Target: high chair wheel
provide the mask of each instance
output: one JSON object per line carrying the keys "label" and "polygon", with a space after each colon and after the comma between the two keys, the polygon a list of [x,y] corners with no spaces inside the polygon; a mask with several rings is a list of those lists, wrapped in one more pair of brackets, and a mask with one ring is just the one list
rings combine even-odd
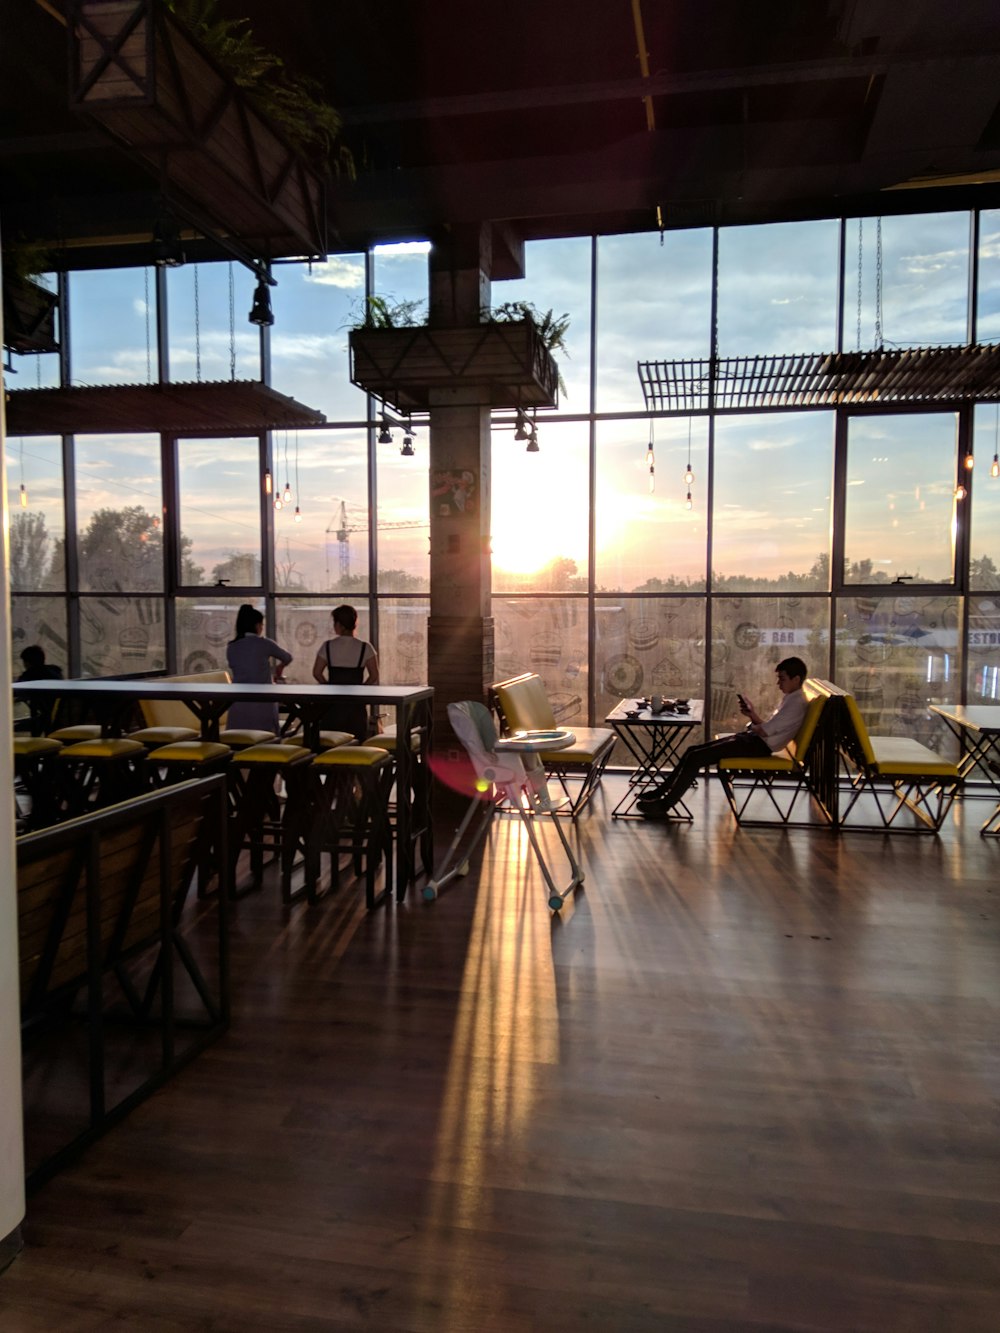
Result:
{"label": "high chair wheel", "polygon": [[435,882],[430,882],[422,889],[422,896],[427,902],[436,899],[438,891]]}
{"label": "high chair wheel", "polygon": [[548,905],[553,911],[558,912],[560,911],[564,901],[562,897],[557,894],[553,894],[549,899]]}

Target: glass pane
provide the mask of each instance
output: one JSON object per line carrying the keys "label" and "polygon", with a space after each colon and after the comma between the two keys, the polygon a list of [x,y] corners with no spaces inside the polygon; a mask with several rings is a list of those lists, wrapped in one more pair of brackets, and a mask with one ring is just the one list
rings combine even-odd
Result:
{"label": "glass pane", "polygon": [[358,613],[357,638],[367,640],[371,639],[367,598],[352,600],[336,593],[328,602],[311,599],[279,598],[276,603],[277,642],[293,654],[293,662],[284,668],[284,677],[289,683],[314,684],[313,667],[316,656],[325,641],[333,637],[332,610],[345,601],[355,606]]}
{"label": "glass pane", "polygon": [[848,467],[845,524],[845,583],[852,584],[888,583],[903,578],[915,583],[952,582],[957,434],[957,416],[951,412],[901,416],[882,415],[850,418],[848,425]]}
{"label": "glass pane", "polygon": [[585,591],[588,574],[589,439],[588,424],[549,422],[538,422],[539,453],[527,453],[524,444],[513,439],[513,431],[494,429],[492,439],[492,507],[491,512],[493,588],[495,592],[518,591]]}
{"label": "glass pane", "polygon": [[804,661],[810,674],[826,678],[829,664],[829,603],[827,599],[790,597],[715,598],[712,606],[712,654],[710,731],[739,731],[747,724],[738,707],[737,692],[744,694],[764,717],[769,716],[780,702],[774,669],[781,660],[794,655]]}
{"label": "glass pane", "polygon": [[164,585],[160,444],[158,436],[76,436],[75,447],[80,590],[87,591],[134,592],[162,592]]}
{"label": "glass pane", "polygon": [[713,556],[713,587],[717,590],[828,590],[834,424],[833,413],[810,413],[773,413],[717,418],[715,436]]}
{"label": "glass pane", "polygon": [[[1000,595],[988,596],[974,596],[970,598],[968,642],[968,703],[973,704],[995,704],[1000,702]],[[996,586],[1000,591],[1000,581]]]}
{"label": "glass pane", "polygon": [[586,726],[588,713],[587,605],[586,598],[493,598],[492,606],[495,623],[495,679],[502,680],[526,671],[533,671],[542,677],[557,721],[564,726],[574,721]]}
{"label": "glass pane", "polygon": [[[275,468],[282,486],[287,472],[299,495],[274,515],[275,587],[277,592],[333,593],[339,597],[366,594],[369,586],[368,557],[367,432],[363,427],[350,431],[313,431],[300,433],[291,445],[291,461],[286,469],[284,458],[285,432],[273,433]],[[299,519],[295,519],[295,502],[299,504]]]}
{"label": "glass pane", "polygon": [[994,591],[1000,589],[1000,476],[992,477],[993,460],[996,456],[1000,468],[1000,404],[978,405],[974,411],[974,454],[976,465],[971,497],[970,574],[970,588],[974,590]]}
{"label": "glass pane", "polygon": [[836,613],[835,681],[854,695],[871,734],[909,736],[949,756],[955,751],[946,728],[926,707],[931,703],[957,703],[960,689],[958,644],[961,604],[957,597],[916,597],[905,594],[897,596],[870,596],[838,599]]}
{"label": "glass pane", "polygon": [[[15,353],[8,361],[5,371],[8,389],[51,388],[60,386],[60,357],[58,352]],[[50,292],[58,292],[58,275],[52,272],[32,275],[28,280]],[[65,329],[61,308],[57,303],[53,311],[54,331],[57,341],[61,343]]]}
{"label": "glass pane", "polygon": [[[9,571],[11,591],[62,590],[65,586],[64,539],[65,526],[61,440],[57,437],[20,437],[6,440],[6,464],[10,517]],[[19,503],[23,484],[25,504]]]}
{"label": "glass pane", "polygon": [[42,647],[48,664],[60,667],[65,675],[69,675],[68,643],[65,600],[59,597],[12,596],[11,601],[12,676],[16,680],[24,668],[19,655],[25,647],[36,644]]}
{"label": "glass pane", "polygon": [[153,383],[157,378],[157,355],[154,269],[129,268],[125,269],[72,272],[68,275],[71,384],[76,385],[126,384]]}
{"label": "glass pane", "polygon": [[601,412],[642,410],[643,399],[636,368],[636,361],[708,357],[710,350],[712,231],[708,229],[666,232],[661,239],[658,233],[599,237],[597,267],[597,370],[596,409]]}
{"label": "glass pane", "polygon": [[[249,323],[247,317],[252,307],[257,278],[242,263],[195,263],[167,270],[169,379],[174,382],[220,381],[233,379],[258,380],[262,378],[260,360],[260,333],[258,327]],[[269,288],[272,304],[277,316],[280,306],[280,286]],[[282,275],[279,271],[276,275],[280,285]]]}
{"label": "glass pane", "polygon": [[[595,660],[597,687],[595,719],[598,726],[622,698],[639,698],[657,693],[670,698],[701,698],[704,691],[705,601],[703,597],[673,598],[597,599],[595,605]],[[612,764],[633,767],[635,759],[620,740],[612,755]],[[702,728],[694,728],[687,743],[698,743],[704,739]]]}
{"label": "glass pane", "polygon": [[[238,608],[244,598],[227,598],[222,595],[209,598],[178,598],[176,602],[178,671],[183,674],[227,669],[226,645],[233,638]],[[284,641],[279,633],[279,643]]]}
{"label": "glass pane", "polygon": [[[882,218],[882,302],[881,341],[890,348],[967,342],[969,241],[969,213],[959,212]],[[877,316],[878,265],[877,219],[847,220],[846,225],[847,258],[844,289],[844,346],[848,349],[878,347]],[[861,302],[858,306],[858,266],[861,270]]]}
{"label": "glass pane", "polygon": [[556,240],[529,242],[525,245],[525,279],[502,281],[493,283],[491,302],[494,310],[507,303],[528,302],[544,317],[549,311],[557,320],[567,314],[569,323],[564,339],[565,347],[553,352],[561,377],[560,408],[577,413],[589,410],[590,396],[590,313],[591,241],[588,236]]}
{"label": "glass pane", "polygon": [[349,382],[348,332],[363,310],[365,279],[364,255],[332,255],[324,262],[307,265],[276,265],[274,270],[279,286],[271,291],[277,320],[271,331],[271,383],[276,389],[325,414],[329,421],[364,421],[367,417],[367,396]]}
{"label": "glass pane", "polygon": [[[653,492],[649,491],[649,423],[643,420],[597,422],[596,551],[596,587],[599,592],[618,591],[661,592],[705,589],[706,539],[707,417],[662,419],[653,423],[654,457]],[[691,483],[692,508],[686,508],[688,458],[690,426],[690,461],[695,480]]]}
{"label": "glass pane", "polygon": [[[384,299],[390,308],[406,302],[414,306],[408,323],[421,324],[426,323],[429,288],[429,242],[416,241],[374,247],[373,253],[373,294]],[[364,310],[362,305],[359,321],[363,320]]]}
{"label": "glass pane", "polygon": [[132,598],[103,596],[99,598],[82,598],[80,603],[81,671],[82,676],[103,676],[162,670],[166,666],[163,600],[157,597]]}
{"label": "glass pane", "polygon": [[415,459],[400,456],[400,432],[394,431],[394,444],[380,446],[377,459],[378,507],[378,586],[381,593],[425,593],[429,591],[429,484],[426,458],[428,449],[426,428],[422,427],[414,437]]}
{"label": "glass pane", "polygon": [[977,323],[977,341],[1000,341],[1000,210],[982,210],[980,215]]}
{"label": "glass pane", "polygon": [[227,579],[232,586],[261,586],[261,470],[258,438],[183,439],[177,444],[180,505],[179,525],[182,564],[181,583],[187,585],[214,585],[220,579]]}
{"label": "glass pane", "polygon": [[427,621],[430,611],[429,602],[424,599],[380,598],[378,602],[380,679],[383,683],[404,684],[425,684],[428,679],[427,652]]}
{"label": "glass pane", "polygon": [[722,357],[776,353],[819,353],[835,350],[836,340],[839,246],[839,223],[835,220],[815,221],[722,228],[719,234],[719,294],[718,298],[719,352]]}

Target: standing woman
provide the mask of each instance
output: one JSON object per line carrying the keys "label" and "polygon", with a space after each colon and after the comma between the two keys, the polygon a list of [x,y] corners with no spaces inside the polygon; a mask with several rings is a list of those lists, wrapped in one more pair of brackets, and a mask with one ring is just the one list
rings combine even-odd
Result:
{"label": "standing woman", "polygon": [[[377,655],[371,643],[356,638],[357,612],[351,605],[342,605],[332,610],[334,637],[321,645],[314,662],[313,675],[316,682],[342,685],[378,684],[379,676]],[[323,729],[352,733],[361,744],[375,728],[369,728],[364,701],[338,699],[332,702],[322,721]]]}
{"label": "standing woman", "polygon": [[[263,614],[250,604],[242,604],[238,612],[234,639],[228,643],[226,653],[228,663],[234,683],[264,684],[281,681],[283,668],[293,660],[292,655],[263,634],[264,620]],[[278,704],[264,702],[237,702],[228,711],[227,727],[231,729],[269,731],[277,735],[279,729]],[[276,660],[278,664],[277,670],[272,670],[271,661]]]}

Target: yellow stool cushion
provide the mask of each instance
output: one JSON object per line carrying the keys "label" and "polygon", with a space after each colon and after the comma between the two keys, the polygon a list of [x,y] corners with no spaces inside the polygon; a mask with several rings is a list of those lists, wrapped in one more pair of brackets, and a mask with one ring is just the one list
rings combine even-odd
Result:
{"label": "yellow stool cushion", "polygon": [[63,747],[61,742],[53,738],[47,737],[14,737],[14,758],[34,758],[59,752]]}
{"label": "yellow stool cushion", "polygon": [[[331,730],[329,731],[321,731],[319,739],[321,750],[330,749],[349,744],[353,744],[355,738],[352,733]],[[305,741],[301,734],[284,738],[282,744],[301,747],[305,746]]]}
{"label": "yellow stool cushion", "polygon": [[101,738],[101,728],[99,724],[78,724],[56,729],[49,734],[50,738],[69,744]]}
{"label": "yellow stool cushion", "polygon": [[189,727],[164,725],[147,727],[129,733],[128,739],[136,740],[148,746],[165,746],[180,742],[197,741],[201,733],[197,730]]}
{"label": "yellow stool cushion", "polygon": [[270,731],[251,729],[225,729],[220,732],[219,738],[220,742],[232,746],[241,746],[250,747],[270,742],[276,740],[275,733]]}
{"label": "yellow stool cushion", "polygon": [[263,766],[288,767],[309,762],[312,757],[312,752],[300,747],[290,746],[280,743],[260,743],[239,751],[233,755],[233,762],[242,767],[257,765]]}
{"label": "yellow stool cushion", "polygon": [[151,763],[181,763],[202,764],[219,760],[232,754],[230,747],[220,743],[189,740],[182,740],[172,744],[168,744],[151,751],[148,757]]}
{"label": "yellow stool cushion", "polygon": [[339,746],[313,756],[312,760],[314,768],[335,767],[372,768],[391,761],[391,755],[384,749],[368,745],[362,746]]}
{"label": "yellow stool cushion", "polygon": [[146,754],[145,748],[141,743],[122,738],[118,739],[109,738],[85,741],[64,747],[60,753],[60,759],[80,758],[117,759]]}
{"label": "yellow stool cushion", "polygon": [[[373,736],[365,741],[365,746],[377,747],[390,751],[395,751],[397,747],[397,736],[395,727],[391,727],[383,734]],[[412,753],[419,753],[421,748],[421,735],[417,729],[410,732],[410,747]]]}

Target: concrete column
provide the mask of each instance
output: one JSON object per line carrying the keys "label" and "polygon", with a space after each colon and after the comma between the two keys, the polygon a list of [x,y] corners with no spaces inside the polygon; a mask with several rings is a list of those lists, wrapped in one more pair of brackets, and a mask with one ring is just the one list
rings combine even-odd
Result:
{"label": "concrete column", "polygon": [[[0,511],[3,520],[0,547],[0,735],[3,739],[6,758],[0,762],[0,1272],[20,1249],[20,1229],[25,1207],[21,1087],[20,1012],[18,966],[17,893],[12,739],[13,729],[9,561],[9,511],[5,464],[0,470]],[[0,456],[5,461],[5,378],[0,366]],[[2,331],[2,314],[0,310],[0,335]]]}
{"label": "concrete column", "polygon": [[[490,394],[488,385],[443,390],[433,394],[430,403],[430,609],[428,628],[428,680],[435,690],[435,731],[439,750],[446,751],[454,745],[446,714],[447,703],[464,699],[483,700],[494,670],[494,638],[490,604],[491,580],[490,531]],[[488,225],[453,231],[430,251],[430,325],[436,327],[467,327],[477,324],[490,301],[491,233]]]}

